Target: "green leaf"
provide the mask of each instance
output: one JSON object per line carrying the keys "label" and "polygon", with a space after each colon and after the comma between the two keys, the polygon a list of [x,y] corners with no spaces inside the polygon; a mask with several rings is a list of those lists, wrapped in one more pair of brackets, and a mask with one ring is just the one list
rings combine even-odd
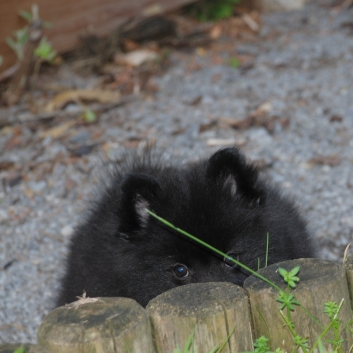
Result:
{"label": "green leaf", "polygon": [[287,271],[283,268],[278,268],[278,271],[283,278],[285,278],[286,274],[287,276],[288,271]]}
{"label": "green leaf", "polygon": [[18,44],[23,45],[28,41],[29,35],[29,30],[27,26],[14,32],[14,34],[17,40]]}
{"label": "green leaf", "polygon": [[280,274],[283,278],[284,280],[290,287],[295,288],[296,286],[296,282],[299,282],[299,277],[295,276],[299,271],[300,270],[300,266],[297,266],[288,272],[283,268],[279,268],[278,270]]}
{"label": "green leaf", "polygon": [[220,344],[217,345],[211,349],[212,350],[206,353],[218,353],[219,345]]}
{"label": "green leaf", "polygon": [[229,17],[233,14],[233,5],[229,4],[223,4],[217,5],[214,8],[212,19],[214,20],[218,20]]}
{"label": "green leaf", "polygon": [[276,301],[280,302],[281,304],[280,310],[282,310],[286,307],[287,308],[291,311],[294,311],[294,305],[300,306],[300,303],[295,299],[293,294],[289,294],[281,290],[280,292],[279,290],[279,297],[276,298]]}
{"label": "green leaf", "polygon": [[0,55],[0,67],[2,65],[3,61],[3,57],[4,56]]}
{"label": "green leaf", "polygon": [[201,21],[215,21],[232,16],[233,14],[233,10],[234,6],[240,2],[239,0],[202,0],[190,5],[186,6],[185,11],[190,15],[196,18]]}
{"label": "green leaf", "polygon": [[22,345],[14,351],[12,352],[15,353],[24,353],[25,351],[25,347],[26,346]]}
{"label": "green leaf", "polygon": [[52,62],[54,59],[57,53],[56,52],[53,48],[51,44],[44,38],[43,38],[40,43],[38,47],[34,50],[34,54],[38,57],[45,61]]}
{"label": "green leaf", "polygon": [[178,345],[177,344],[177,348],[172,352],[175,353],[181,353],[181,351]]}
{"label": "green leaf", "polygon": [[186,343],[184,348],[184,352],[188,351],[192,344],[193,344],[194,340],[194,331],[189,337]]}
{"label": "green leaf", "polygon": [[220,353],[224,350],[223,349],[228,342],[230,338],[233,334],[235,330],[236,326],[235,324],[233,328],[229,333],[228,336],[224,339],[222,343],[215,346],[209,353],[215,353],[213,352]]}
{"label": "green leaf", "polygon": [[128,345],[127,344],[126,342],[125,344],[125,348],[127,351],[127,353],[131,353],[131,352]]}
{"label": "green leaf", "polygon": [[318,347],[319,353],[326,353],[324,346],[320,337],[319,335],[318,340]]}
{"label": "green leaf", "polygon": [[[194,353],[194,343],[195,329],[192,334],[188,337],[188,339],[185,344],[184,347],[183,351],[181,351],[181,350],[178,344],[177,343],[175,350],[174,348],[173,353]],[[212,353],[214,352],[210,352],[208,353]]]}
{"label": "green leaf", "polygon": [[97,116],[96,116],[95,112],[90,109],[86,109],[84,114],[84,118],[83,118],[85,122],[91,123],[96,121],[97,120]]}
{"label": "green leaf", "polygon": [[324,303],[324,305],[325,310],[323,312],[327,314],[330,319],[334,317],[338,312],[339,307],[337,303],[335,302],[328,302]]}
{"label": "green leaf", "polygon": [[254,344],[255,352],[262,353],[267,353],[269,350],[270,349],[267,343],[270,340],[264,336],[262,336],[255,340]]}
{"label": "green leaf", "polygon": [[288,279],[288,283],[290,286],[290,287],[294,288],[296,287],[296,283],[294,283],[299,281],[299,278],[295,276],[296,277],[294,277],[290,279]]}
{"label": "green leaf", "polygon": [[15,53],[18,59],[21,60],[23,56],[23,50],[24,46],[28,40],[29,34],[28,26],[14,32],[13,33],[15,40],[14,40],[10,37],[6,37],[6,42]]}
{"label": "green leaf", "polygon": [[290,269],[289,274],[291,276],[295,276],[299,273],[300,269],[300,266],[298,266],[294,267],[291,271]]}
{"label": "green leaf", "polygon": [[298,335],[297,334],[294,338],[294,343],[297,345],[306,345],[308,343],[308,339],[302,337]]}
{"label": "green leaf", "polygon": [[240,64],[240,62],[238,58],[231,58],[230,60],[229,58],[229,63],[232,68],[238,68]]}
{"label": "green leaf", "polygon": [[12,49],[15,51],[16,51],[16,44],[12,38],[10,37],[8,37],[4,40],[6,40],[6,42],[10,47]]}
{"label": "green leaf", "polygon": [[31,13],[27,11],[22,10],[19,12],[19,16],[20,16],[27,21],[30,22],[32,21],[32,15]]}

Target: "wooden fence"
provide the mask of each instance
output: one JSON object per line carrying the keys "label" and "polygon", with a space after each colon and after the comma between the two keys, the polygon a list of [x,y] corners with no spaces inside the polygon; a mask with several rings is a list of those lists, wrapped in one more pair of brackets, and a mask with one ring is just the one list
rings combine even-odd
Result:
{"label": "wooden fence", "polygon": [[[218,344],[226,341],[222,353],[250,352],[254,350],[253,344],[255,339],[263,335],[270,339],[268,343],[274,351],[278,347],[287,352],[292,352],[295,348],[292,334],[286,325],[279,309],[278,291],[257,277],[251,276],[245,281],[244,289],[229,283],[200,283],[177,287],[154,298],[145,309],[133,300],[126,298],[88,298],[56,309],[47,315],[38,331],[38,345],[27,346],[25,352],[50,353],[172,353],[178,347],[183,351],[184,346],[190,336],[194,333],[194,348],[199,353],[206,353]],[[296,334],[306,338],[308,346],[312,347],[319,336],[329,324],[330,320],[324,312],[324,303],[329,302],[343,303],[338,316],[342,322],[341,329],[352,319],[353,273],[353,256],[349,256],[343,267],[331,262],[315,259],[303,259],[288,261],[272,265],[258,272],[284,291],[288,288],[278,273],[278,267],[288,270],[300,265],[300,282],[292,292],[303,307],[296,306],[291,315]],[[353,344],[353,336],[346,328],[341,335],[343,352],[350,352]],[[329,353],[332,349],[332,344],[326,341],[335,338],[330,334],[321,340]],[[18,345],[0,347],[0,353],[12,353]],[[307,310],[317,321],[307,314]]]}

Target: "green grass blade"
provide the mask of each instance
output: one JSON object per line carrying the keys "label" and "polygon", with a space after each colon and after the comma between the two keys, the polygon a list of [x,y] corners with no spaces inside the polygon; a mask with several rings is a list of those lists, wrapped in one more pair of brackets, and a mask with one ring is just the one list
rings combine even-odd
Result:
{"label": "green grass blade", "polygon": [[160,217],[153,212],[147,209],[146,210],[150,215],[158,220],[162,223],[182,234],[193,240],[203,246],[217,254],[221,256],[229,259],[239,266],[248,271],[255,276],[259,278],[278,290],[281,290],[277,285],[270,281],[266,278],[240,262],[236,260],[205,242],[192,235],[181,229],[176,227],[172,224],[166,220],[161,217]]}
{"label": "green grass blade", "polygon": [[13,351],[13,353],[24,353],[25,351],[25,347],[26,346],[22,345],[21,346]]}
{"label": "green grass blade", "polygon": [[308,316],[322,329],[324,329],[324,326],[311,314],[301,305],[298,307],[305,312],[307,316]]}
{"label": "green grass blade", "polygon": [[270,336],[270,331],[269,327],[265,318],[260,310],[259,306],[257,305],[256,304],[256,309],[265,326],[267,330],[267,335]]}
{"label": "green grass blade", "polygon": [[318,349],[319,353],[326,353],[325,349],[322,342],[321,338],[319,336],[318,341]]}
{"label": "green grass blade", "polygon": [[269,232],[267,232],[266,248],[266,254],[265,263],[265,267],[269,266],[268,265],[268,260],[269,244]]}
{"label": "green grass blade", "polygon": [[188,353],[190,352],[190,348],[192,348],[192,353],[194,353],[194,342],[195,332],[195,328],[193,332],[190,336],[189,335],[187,342],[185,344],[184,348],[183,353]]}
{"label": "green grass blade", "polygon": [[216,353],[220,353],[228,342],[231,336],[234,333],[236,326],[235,324],[233,328],[228,335],[221,344],[217,350]]}

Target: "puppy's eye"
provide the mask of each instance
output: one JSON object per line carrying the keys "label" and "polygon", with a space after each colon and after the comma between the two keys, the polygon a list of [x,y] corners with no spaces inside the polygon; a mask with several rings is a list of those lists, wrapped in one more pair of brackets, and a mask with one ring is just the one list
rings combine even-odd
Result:
{"label": "puppy's eye", "polygon": [[175,266],[173,270],[176,277],[179,278],[184,278],[188,276],[189,274],[188,268],[185,265],[179,264]]}
{"label": "puppy's eye", "polygon": [[234,253],[226,254],[229,256],[224,258],[223,262],[224,260],[225,267],[234,268],[238,267],[239,266],[230,259],[233,259],[239,261],[239,255],[238,255]]}

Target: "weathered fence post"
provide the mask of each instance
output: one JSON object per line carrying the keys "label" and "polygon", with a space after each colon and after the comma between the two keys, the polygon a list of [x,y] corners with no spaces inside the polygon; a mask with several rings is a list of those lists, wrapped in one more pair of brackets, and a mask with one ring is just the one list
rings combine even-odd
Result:
{"label": "weathered fence post", "polygon": [[46,348],[52,353],[124,353],[152,353],[154,352],[150,322],[147,312],[134,300],[126,298],[87,298],[56,309],[48,314],[41,325],[38,330],[38,340],[39,344]]}
{"label": "weathered fence post", "polygon": [[221,353],[253,350],[251,331],[251,320],[248,299],[243,289],[229,283],[199,283],[178,287],[162,294],[151,300],[146,309],[150,314],[157,351],[165,353],[173,352],[178,345],[182,350],[190,335],[195,333],[194,346],[197,352],[208,352],[215,346],[224,342],[229,334],[235,329]]}
{"label": "weathered fence post", "polygon": [[[295,311],[291,312],[291,318],[294,323],[295,333],[304,338],[308,337],[308,344],[311,348],[330,321],[324,312],[324,303],[334,301],[339,304],[344,297],[344,301],[338,317],[342,320],[342,328],[352,317],[349,295],[345,271],[338,265],[334,263],[317,259],[300,259],[278,263],[260,270],[259,273],[286,291],[287,287],[277,270],[280,266],[288,270],[300,265],[299,280],[296,289],[291,292],[301,304],[303,308],[308,310],[312,316],[316,318],[322,326],[318,324],[298,306],[294,305]],[[284,326],[285,322],[279,311],[280,303],[276,301],[278,291],[263,281],[252,275],[245,281],[244,286],[248,293],[250,302],[255,334],[256,339],[262,335],[271,338],[269,342],[272,349],[280,348],[292,352],[295,348],[293,341],[293,336],[288,328]],[[345,340],[342,346],[344,352],[348,352],[352,343],[352,335],[348,335],[346,329],[341,338]],[[330,348],[326,341],[333,338],[330,334],[322,339],[325,347]],[[282,312],[286,316],[286,308]]]}

